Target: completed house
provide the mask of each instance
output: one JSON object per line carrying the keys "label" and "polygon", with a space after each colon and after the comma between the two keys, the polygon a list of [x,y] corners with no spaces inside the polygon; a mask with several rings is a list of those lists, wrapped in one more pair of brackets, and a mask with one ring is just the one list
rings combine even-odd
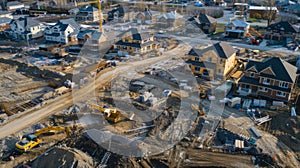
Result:
{"label": "completed house", "polygon": [[270,44],[272,44],[281,43],[286,44],[287,40],[293,40],[299,38],[299,29],[298,29],[290,23],[286,21],[282,21],[271,25],[267,27],[267,32],[266,30],[265,38],[270,40]]}
{"label": "completed house", "polygon": [[244,74],[238,82],[239,88],[237,92],[241,95],[249,95],[263,97],[267,97],[272,99],[281,101],[288,102],[291,96],[291,92],[295,85],[297,80],[297,68],[289,63],[277,57],[273,57],[263,60],[262,62],[254,61],[249,61],[246,66]]}
{"label": "completed house", "polygon": [[87,21],[96,22],[94,21],[99,21],[99,16],[98,9],[94,7],[90,6],[84,6],[80,8],[79,9],[78,13],[76,13],[75,18],[76,21],[83,21],[83,22]]}
{"label": "completed house", "polygon": [[250,18],[255,18],[258,14],[260,15],[262,19],[266,19],[270,17],[268,16],[271,15],[273,20],[274,18],[275,20],[275,17],[278,11],[277,7],[273,7],[259,6],[249,6],[249,9],[248,9],[250,16]]}
{"label": "completed house", "polygon": [[80,29],[80,27],[78,23],[72,18],[68,19],[59,20],[55,25],[49,26],[46,27],[45,32],[46,41],[51,42],[61,43],[66,44],[75,39]]}
{"label": "completed house", "polygon": [[115,20],[113,21],[122,22],[132,21],[134,17],[134,12],[131,10],[125,7],[121,6],[118,7],[108,12],[108,16],[107,20],[110,21]]}
{"label": "completed house", "polygon": [[193,73],[202,77],[206,78],[210,80],[214,79],[214,77],[225,78],[227,74],[229,74],[236,64],[236,51],[232,46],[227,43],[223,42],[219,42],[211,46],[201,49],[192,48],[187,55],[188,57],[187,63],[188,63]]}
{"label": "completed house", "polygon": [[243,19],[239,18],[230,18],[229,22],[225,25],[225,35],[226,37],[235,38],[241,38],[245,37],[247,33],[249,33],[250,24],[246,22],[244,18]]}
{"label": "completed house", "polygon": [[172,12],[167,13],[157,16],[156,21],[156,26],[159,28],[175,28],[179,26],[183,26],[185,25],[185,21],[183,20],[183,16],[177,13],[176,10],[174,11],[170,11]]}
{"label": "completed house", "polygon": [[131,54],[137,53],[142,54],[153,50],[157,48],[157,44],[154,42],[153,37],[150,33],[146,32],[141,32],[136,28],[132,28],[118,35],[119,40],[116,42],[114,48],[118,50],[120,56],[121,55],[125,55],[126,53]]}
{"label": "completed house", "polygon": [[144,11],[138,12],[135,16],[135,21],[136,23],[144,25],[145,24],[150,25],[153,21],[153,17],[151,12],[147,7]]}
{"label": "completed house", "polygon": [[27,40],[39,38],[44,36],[44,32],[41,28],[41,23],[28,17],[19,17],[21,18],[11,20],[10,25],[9,23],[10,29],[9,31],[8,29],[9,36],[10,34],[13,38],[21,40]]}
{"label": "completed house", "polygon": [[216,29],[217,22],[216,19],[205,14],[202,14],[195,16],[189,19],[190,23],[191,22],[198,27],[206,34],[214,33]]}

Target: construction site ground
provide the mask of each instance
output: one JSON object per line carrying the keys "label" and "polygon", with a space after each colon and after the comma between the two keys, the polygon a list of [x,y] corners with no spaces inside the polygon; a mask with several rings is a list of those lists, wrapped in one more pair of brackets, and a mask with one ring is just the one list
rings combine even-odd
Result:
{"label": "construction site ground", "polygon": [[[41,106],[14,115],[6,122],[1,125],[0,132],[1,143],[0,148],[2,158],[7,159],[0,162],[0,167],[13,167],[21,164],[29,164],[33,167],[44,167],[49,166],[49,161],[55,167],[62,166],[69,167],[75,164],[79,167],[96,167],[105,163],[108,167],[197,167],[200,165],[206,167],[214,166],[227,167],[253,167],[251,155],[238,153],[230,154],[211,149],[213,144],[211,136],[201,137],[200,133],[205,121],[209,122],[215,119],[209,113],[203,116],[197,115],[195,121],[190,121],[192,126],[190,131],[185,138],[174,147],[160,154],[143,158],[129,158],[115,154],[108,154],[107,150],[100,146],[86,135],[83,130],[75,136],[66,137],[63,133],[42,137],[44,143],[30,152],[17,155],[11,153],[21,136],[30,133],[34,132],[33,126],[39,122],[45,125],[60,124],[64,126],[77,123],[77,115],[72,112],[74,101],[82,103],[80,109],[91,102],[83,102],[96,90],[97,104],[113,106],[111,99],[115,96],[121,98],[128,97],[127,92],[122,95],[114,95],[108,94],[111,90],[110,82],[114,81],[115,77],[130,73],[133,69],[138,71],[133,80],[146,83],[145,89],[136,90],[137,94],[142,94],[146,91],[153,90],[154,95],[160,102],[165,101],[161,93],[167,89],[174,90],[179,89],[165,77],[146,75],[145,71],[149,70],[153,71],[166,66],[176,67],[179,61],[190,48],[182,44],[174,42],[173,46],[161,56],[136,61],[120,63],[117,67],[104,70],[96,77],[94,82],[84,85],[79,89],[62,95],[46,102],[46,106]],[[1,103],[7,108],[11,109],[19,103],[28,101],[40,95],[53,89],[48,83],[56,77],[52,71],[47,71],[47,67],[37,68],[26,65],[17,60],[11,60],[9,55],[0,59],[0,81],[4,86],[0,96]],[[300,167],[298,159],[299,151],[299,117],[290,118],[288,111],[272,112],[265,112],[272,117],[271,121],[264,124],[257,128],[262,137],[256,141],[258,148],[275,160],[276,166],[281,167]],[[242,111],[219,104],[215,108],[224,108],[221,121],[221,127],[248,138],[254,136],[248,129],[256,124]],[[149,129],[148,135],[156,135],[162,128],[166,129],[178,114],[179,98],[172,98],[166,101],[170,107],[153,120],[154,128]],[[119,133],[135,128],[142,127],[141,123],[131,121],[127,119],[115,124],[109,128],[112,132]],[[94,119],[102,118],[102,114],[96,111],[92,113],[87,109],[85,113],[91,113]],[[182,67],[176,72],[178,76],[184,76]],[[58,116],[53,120],[53,114],[63,117],[62,122],[58,122]],[[212,82],[204,82],[206,88],[212,87]],[[69,76],[59,78],[58,82],[62,82]],[[126,83],[116,82],[120,85],[126,87]],[[208,108],[211,102],[204,100]],[[140,106],[147,108],[144,104],[136,103]],[[109,160],[102,159],[109,155]],[[15,158],[10,158],[10,153]],[[42,74],[47,74],[43,78]],[[194,90],[197,86],[192,86]]]}

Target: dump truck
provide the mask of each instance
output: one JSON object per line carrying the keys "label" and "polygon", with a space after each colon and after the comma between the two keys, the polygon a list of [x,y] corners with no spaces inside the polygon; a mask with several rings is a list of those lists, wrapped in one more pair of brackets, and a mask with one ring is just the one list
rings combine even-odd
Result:
{"label": "dump truck", "polygon": [[25,135],[23,139],[19,141],[15,144],[16,149],[21,152],[26,152],[34,148],[35,147],[39,146],[39,144],[43,141],[39,138],[38,137],[44,133],[55,132],[65,131],[68,136],[70,132],[70,128],[69,127],[53,126],[49,126],[51,127],[46,127],[38,130],[33,134]]}

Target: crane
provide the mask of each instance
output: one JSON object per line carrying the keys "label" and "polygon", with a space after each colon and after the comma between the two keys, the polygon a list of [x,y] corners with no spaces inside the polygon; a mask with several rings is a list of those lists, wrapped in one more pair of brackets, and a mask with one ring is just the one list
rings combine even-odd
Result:
{"label": "crane", "polygon": [[103,25],[102,21],[103,23],[102,13],[101,4],[101,0],[92,0],[94,1],[82,2],[76,2],[75,0],[75,4],[76,8],[78,6],[84,5],[88,5],[91,4],[96,3],[98,4],[98,8],[99,20],[99,31],[103,33],[103,28],[102,23]]}

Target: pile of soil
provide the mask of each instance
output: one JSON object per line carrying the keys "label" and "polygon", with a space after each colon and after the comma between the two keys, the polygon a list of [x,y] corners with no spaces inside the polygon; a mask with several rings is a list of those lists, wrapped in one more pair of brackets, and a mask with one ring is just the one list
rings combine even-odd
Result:
{"label": "pile of soil", "polygon": [[54,149],[43,155],[42,155],[33,161],[31,166],[32,168],[43,167],[94,167],[93,160],[92,158],[85,153],[76,149],[70,148],[54,148]]}

